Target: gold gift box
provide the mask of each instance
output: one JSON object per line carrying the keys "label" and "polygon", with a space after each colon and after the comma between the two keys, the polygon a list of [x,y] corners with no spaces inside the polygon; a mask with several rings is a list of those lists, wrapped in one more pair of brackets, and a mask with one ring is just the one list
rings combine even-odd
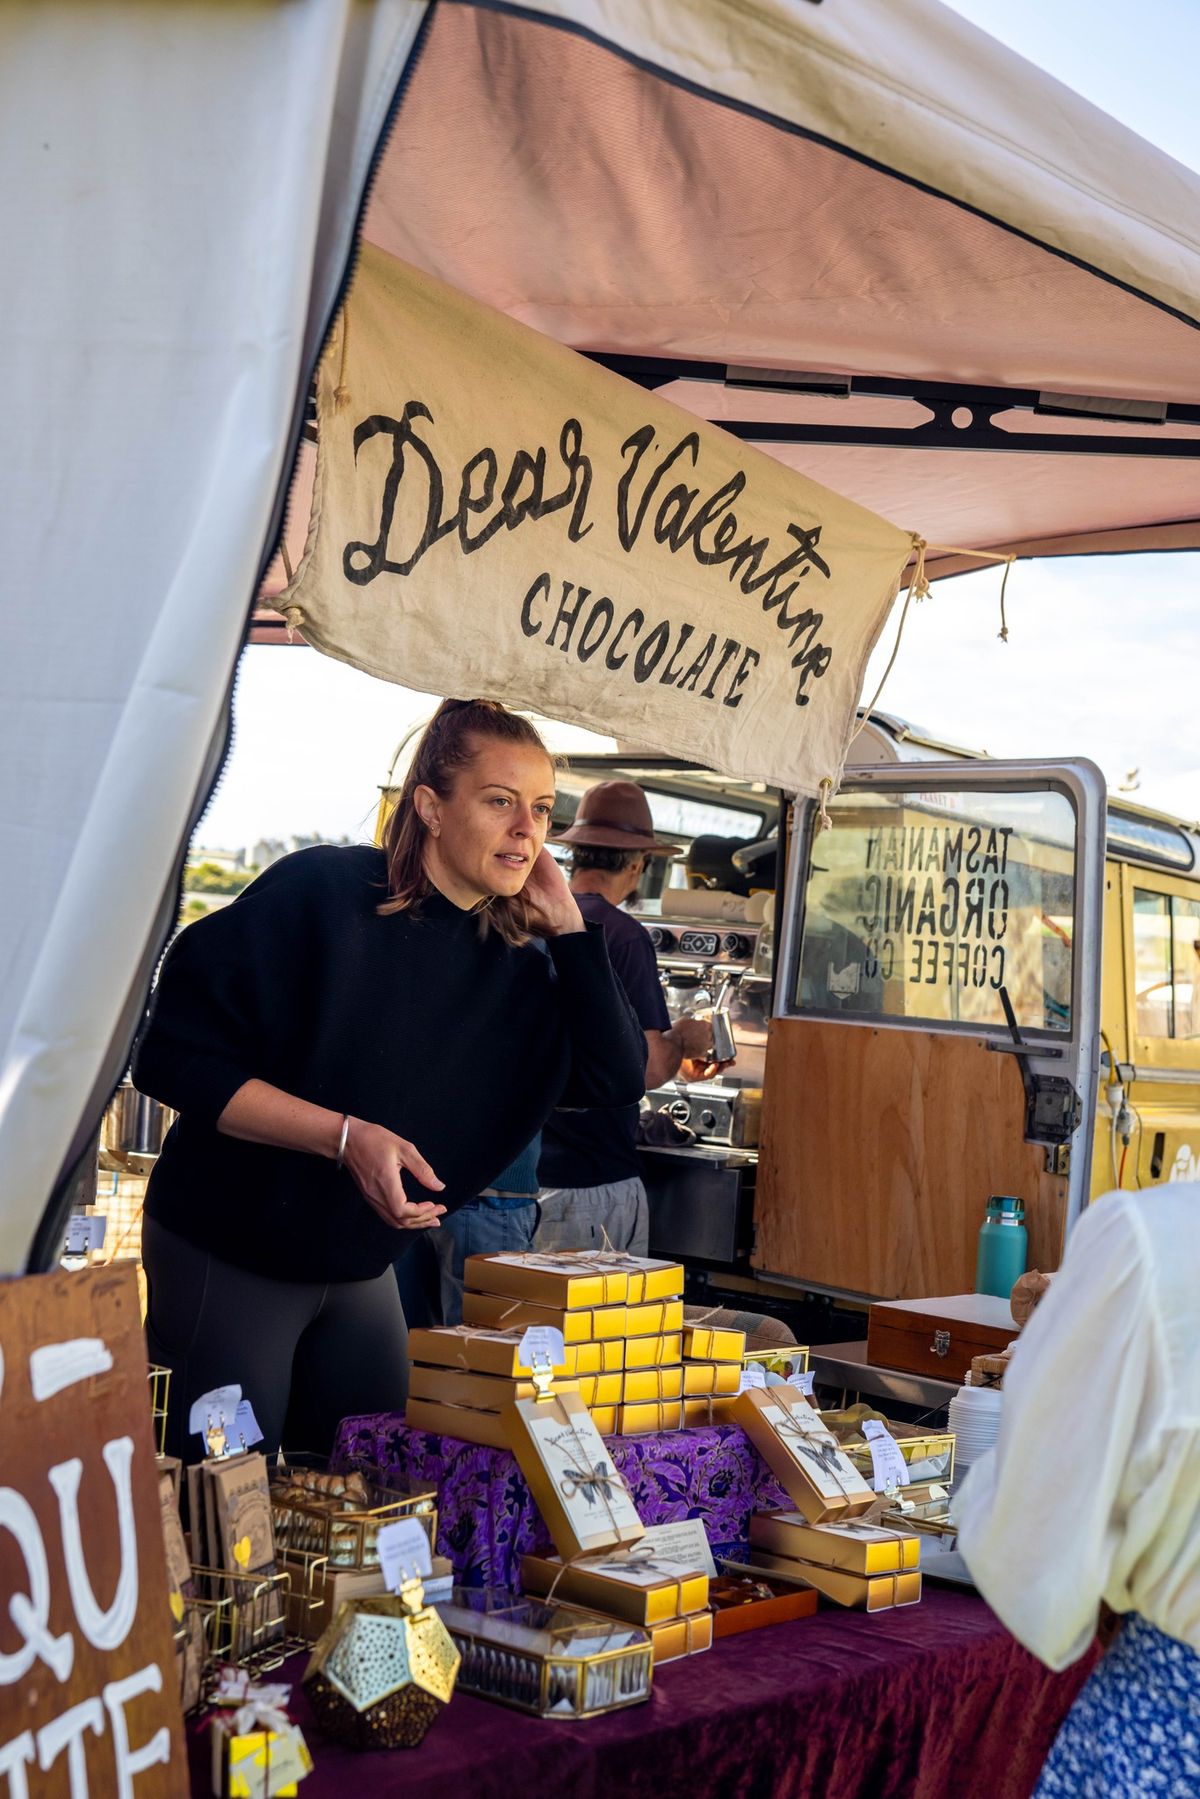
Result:
{"label": "gold gift box", "polygon": [[624,1334],[630,1338],[678,1332],[682,1330],[683,1314],[683,1302],[681,1298],[650,1301],[628,1306],[626,1324]]}
{"label": "gold gift box", "polygon": [[601,1436],[606,1437],[618,1434],[618,1407],[614,1405],[588,1407],[592,1420]]}
{"label": "gold gift box", "polygon": [[702,1398],[689,1398],[684,1400],[684,1428],[702,1428],[716,1424],[733,1422],[732,1414],[735,1398],[731,1396],[715,1397],[710,1395]]}
{"label": "gold gift box", "polygon": [[751,1548],[750,1565],[811,1586],[824,1596],[845,1607],[872,1612],[894,1609],[919,1603],[922,1590],[922,1576],[918,1570],[863,1576]]}
{"label": "gold gift box", "polygon": [[553,1589],[556,1599],[635,1624],[647,1626],[704,1610],[708,1600],[708,1574],[666,1559],[660,1561],[636,1551],[631,1554],[618,1553],[565,1564],[560,1558],[528,1555],[522,1559],[522,1584],[526,1591],[544,1598]]}
{"label": "gold gift box", "polygon": [[[409,1398],[499,1412],[504,1404],[514,1399],[533,1397],[535,1389],[532,1379],[481,1374],[444,1367],[429,1367],[414,1363],[410,1370]],[[561,1387],[582,1391],[586,1403],[592,1403],[585,1389],[586,1383],[576,1379],[557,1383]],[[612,1395],[613,1403],[619,1398],[620,1376],[609,1377],[617,1382],[617,1392]]]}
{"label": "gold gift box", "polygon": [[467,1289],[523,1299],[560,1310],[590,1309],[622,1303],[627,1299],[629,1274],[622,1266],[602,1267],[584,1254],[576,1262],[570,1258],[534,1254],[471,1255],[465,1260],[464,1282]]}
{"label": "gold gift box", "polygon": [[[457,1368],[461,1370],[507,1378],[529,1376],[531,1371],[520,1359],[520,1345],[524,1335],[524,1327],[500,1330],[480,1327],[459,1326],[453,1327],[413,1328],[408,1337],[410,1359],[416,1363]],[[563,1363],[553,1370],[555,1377],[572,1377],[576,1372],[576,1352],[573,1345],[566,1348]]]}
{"label": "gold gift box", "polygon": [[875,1494],[841,1450],[816,1411],[797,1390],[782,1383],[772,1387],[747,1389],[732,1404],[732,1418],[740,1425],[807,1521],[814,1524],[857,1515],[875,1504]]}
{"label": "gold gift box", "polygon": [[576,1357],[576,1371],[579,1377],[618,1372],[624,1370],[626,1346],[624,1339],[619,1338],[602,1341],[590,1341],[571,1346],[568,1352]]}
{"label": "gold gift box", "polygon": [[683,1408],[681,1400],[666,1400],[623,1405],[617,1410],[616,1435],[627,1436],[677,1431],[683,1428]]}
{"label": "gold gift box", "polygon": [[683,1395],[683,1369],[680,1363],[625,1372],[617,1399],[626,1403],[637,1403],[664,1400],[680,1400]]}
{"label": "gold gift box", "polygon": [[627,1266],[629,1281],[627,1299],[630,1304],[680,1297],[684,1292],[685,1272],[681,1263],[642,1258],[622,1257],[622,1265]]}
{"label": "gold gift box", "polygon": [[584,1403],[590,1408],[608,1408],[621,1403],[624,1377],[621,1371],[585,1376],[572,1383],[555,1383],[560,1390],[565,1386],[576,1386]]}
{"label": "gold gift box", "polygon": [[653,1336],[629,1337],[624,1346],[624,1367],[628,1370],[640,1369],[681,1362],[681,1334],[677,1331],[668,1334]]}
{"label": "gold gift box", "polygon": [[750,1544],[770,1553],[863,1576],[914,1570],[920,1566],[920,1543],[916,1536],[856,1520],[824,1525],[809,1525],[800,1514],[788,1512],[754,1513],[750,1521]]}
{"label": "gold gift box", "polygon": [[645,1532],[623,1477],[616,1471],[599,1429],[577,1394],[568,1391],[511,1403],[501,1416],[511,1447],[559,1554],[568,1560],[639,1541]]}
{"label": "gold gift box", "polygon": [[683,1350],[685,1357],[690,1359],[740,1363],[745,1353],[746,1332],[723,1327],[685,1325],[683,1329]]}
{"label": "gold gift box", "polygon": [[664,1621],[647,1627],[651,1638],[654,1666],[711,1649],[713,1643],[714,1621],[712,1612],[706,1611],[693,1615]]}
{"label": "gold gift box", "polygon": [[361,1469],[339,1474],[298,1466],[294,1461],[276,1474],[269,1493],[276,1548],[298,1554],[327,1557],[330,1567],[370,1567],[378,1565],[377,1539],[381,1527],[402,1518],[419,1517],[433,1546],[437,1525],[437,1487],[383,1482],[374,1471]]}
{"label": "gold gift box", "polygon": [[644,1629],[573,1608],[494,1590],[456,1588],[452,1601],[439,1603],[438,1610],[461,1656],[458,1689],[535,1715],[566,1721],[581,1720],[645,1701],[651,1695],[653,1658],[650,1637]]}
{"label": "gold gift box", "polygon": [[699,1360],[686,1360],[683,1364],[683,1395],[690,1398],[709,1395],[736,1396],[739,1390],[741,1375],[741,1365],[738,1361]]}
{"label": "gold gift box", "polygon": [[625,1337],[627,1333],[627,1306],[617,1305],[570,1310],[546,1306],[530,1301],[468,1290],[463,1295],[463,1323],[498,1328],[526,1328],[532,1325],[550,1326],[562,1332],[566,1344]]}
{"label": "gold gift box", "polygon": [[[255,1794],[270,1793],[274,1799],[295,1799],[299,1792],[299,1779],[311,1772],[313,1764],[301,1733],[291,1729],[283,1739],[273,1729],[259,1728],[240,1735],[235,1728],[236,1713],[216,1711],[210,1722],[211,1752],[211,1790],[215,1799],[254,1799]],[[281,1767],[285,1754],[290,1768],[296,1770],[296,1779],[280,1779]]]}
{"label": "gold gift box", "polygon": [[501,1412],[410,1397],[405,1411],[405,1422],[408,1427],[493,1448],[509,1448],[509,1438]]}

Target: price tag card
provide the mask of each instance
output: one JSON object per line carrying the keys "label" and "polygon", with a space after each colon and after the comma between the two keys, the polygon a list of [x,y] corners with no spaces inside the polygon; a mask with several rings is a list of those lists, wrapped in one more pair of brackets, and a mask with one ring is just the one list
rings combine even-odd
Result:
{"label": "price tag card", "polygon": [[518,1352],[521,1365],[531,1368],[538,1366],[560,1367],[566,1358],[563,1331],[551,1326],[532,1326],[523,1333]]}
{"label": "price tag card", "polygon": [[65,1249],[66,1254],[86,1254],[101,1248],[106,1237],[107,1219],[104,1215],[91,1215],[75,1214],[68,1221]]}
{"label": "price tag card", "polygon": [[718,1577],[710,1543],[702,1519],[690,1518],[648,1527],[642,1540],[643,1546],[648,1545],[660,1558],[704,1571],[713,1579]]}
{"label": "price tag card", "polygon": [[793,1376],[791,1384],[795,1386],[799,1392],[810,1398],[814,1395],[815,1371],[804,1372]]}
{"label": "price tag card", "polygon": [[223,1416],[226,1421],[227,1430],[232,1430],[232,1423],[242,1398],[241,1385],[231,1384],[208,1391],[193,1403],[189,1412],[189,1433],[204,1435],[210,1419],[215,1423]]}
{"label": "price tag card", "polygon": [[738,1392],[742,1393],[755,1388],[765,1388],[768,1384],[766,1371],[762,1363],[750,1363],[743,1367]]}
{"label": "price tag card", "polygon": [[383,1577],[390,1591],[397,1593],[406,1579],[417,1578],[424,1579],[432,1575],[432,1557],[428,1535],[420,1520],[415,1518],[402,1518],[380,1528],[378,1535],[378,1556]]}
{"label": "price tag card", "polygon": [[875,1492],[881,1492],[911,1483],[909,1469],[895,1440],[878,1420],[866,1420],[863,1425],[863,1434],[869,1446],[872,1462],[872,1484]]}
{"label": "price tag card", "polygon": [[230,1435],[232,1439],[239,1444],[243,1443],[248,1448],[263,1440],[263,1434],[258,1424],[249,1399],[242,1398],[237,1406]]}

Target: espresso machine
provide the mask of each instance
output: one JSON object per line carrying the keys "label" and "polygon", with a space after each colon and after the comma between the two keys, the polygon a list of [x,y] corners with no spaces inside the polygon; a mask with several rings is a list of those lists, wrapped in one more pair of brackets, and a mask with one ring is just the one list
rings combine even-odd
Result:
{"label": "espresso machine", "polygon": [[650,1202],[650,1253],[729,1267],[745,1260],[749,1251],[764,1064],[772,991],[771,957],[773,897],[667,889],[662,896],[662,917],[647,923],[671,1022],[694,1016],[712,1017],[715,1061],[730,1063],[709,1079],[679,1078],[646,1094],[643,1105],[641,1158]]}

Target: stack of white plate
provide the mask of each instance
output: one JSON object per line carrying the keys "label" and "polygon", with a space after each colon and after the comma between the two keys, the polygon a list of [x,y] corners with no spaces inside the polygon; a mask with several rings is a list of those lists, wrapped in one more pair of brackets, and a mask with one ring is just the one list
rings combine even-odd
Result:
{"label": "stack of white plate", "polygon": [[1003,1389],[975,1387],[963,1385],[950,1402],[947,1427],[956,1435],[955,1468],[957,1476],[995,1444],[999,1431],[1003,1399]]}

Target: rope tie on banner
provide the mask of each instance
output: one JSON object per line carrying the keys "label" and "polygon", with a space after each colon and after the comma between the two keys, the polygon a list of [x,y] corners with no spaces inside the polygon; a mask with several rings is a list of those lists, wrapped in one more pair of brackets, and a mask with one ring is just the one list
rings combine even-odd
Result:
{"label": "rope tie on banner", "polygon": [[294,642],[294,633],[303,626],[305,619],[303,609],[297,605],[289,605],[283,609],[283,616],[286,622],[288,643]]}
{"label": "rope tie on banner", "polygon": [[[932,551],[940,555],[958,555],[984,562],[1004,564],[1000,595],[1000,640],[1007,643],[1009,635],[1006,613],[1006,591],[1009,572],[1017,557],[1015,552],[985,551],[942,544],[931,544],[914,532],[911,536],[914,558],[892,651],[874,694],[866,706],[847,743],[847,751],[863,730],[877,706],[897,660],[910,607],[915,600],[918,604],[930,593],[930,583],[926,571],[927,553]],[[818,783],[819,805],[817,830],[822,831],[832,828],[833,822],[828,810],[828,799],[836,788],[836,781],[827,775]]]}
{"label": "rope tie on banner", "polygon": [[346,382],[348,350],[348,328],[349,316],[348,305],[343,305],[341,319],[341,337],[339,374],[333,397],[336,411],[344,410],[349,405],[350,395]]}

